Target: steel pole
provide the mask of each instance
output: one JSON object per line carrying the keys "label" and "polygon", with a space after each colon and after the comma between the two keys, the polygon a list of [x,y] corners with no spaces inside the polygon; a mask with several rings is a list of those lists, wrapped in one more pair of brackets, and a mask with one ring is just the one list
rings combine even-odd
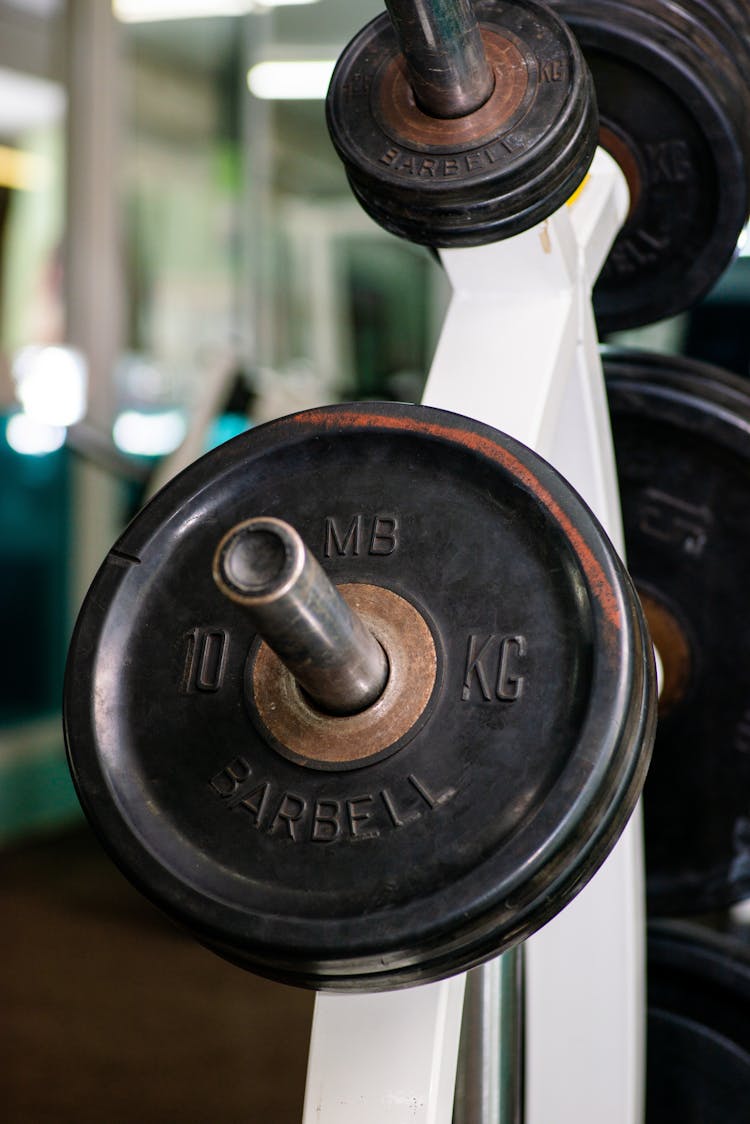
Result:
{"label": "steel pole", "polygon": [[490,96],[494,87],[494,75],[486,57],[483,41],[471,0],[385,0],[408,69],[410,82],[417,102],[424,112],[438,118],[456,118],[465,116],[479,108]]}
{"label": "steel pole", "polygon": [[282,661],[306,693],[325,712],[341,715],[357,713],[376,701],[384,689],[389,673],[388,660],[381,646],[346,603],[319,564],[310,554],[296,530],[281,519],[253,518],[233,527],[220,542],[214,558],[213,572],[216,583],[225,595],[244,605],[260,636]]}

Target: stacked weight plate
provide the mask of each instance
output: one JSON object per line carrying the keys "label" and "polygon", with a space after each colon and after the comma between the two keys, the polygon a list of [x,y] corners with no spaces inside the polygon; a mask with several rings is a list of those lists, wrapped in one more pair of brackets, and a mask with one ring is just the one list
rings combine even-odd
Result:
{"label": "stacked weight plate", "polygon": [[750,951],[735,939],[682,924],[662,923],[651,927],[648,942],[648,1011],[647,1124],[746,1124],[750,1100]]}
{"label": "stacked weight plate", "polygon": [[[531,934],[579,891],[608,854],[639,796],[651,748],[655,711],[650,645],[633,587],[602,530],[569,485],[530,450],[485,425],[425,407],[375,403],[309,411],[256,428],[211,452],[175,479],[138,515],[106,559],[81,612],[69,655],[64,724],[75,782],[90,821],[123,871],[157,904],[217,952],[253,971],[320,990],[379,990],[432,980],[470,967]],[[384,649],[390,668],[382,696],[356,713],[330,714],[311,704],[262,644],[233,577],[225,550],[257,514],[266,528],[287,519]]]}
{"label": "stacked weight plate", "polygon": [[481,106],[463,115],[439,117],[423,110],[415,99],[395,30],[386,12],[369,23],[345,49],[334,71],[327,99],[327,120],[331,139],[344,164],[354,195],[372,218],[390,232],[432,247],[474,246],[510,237],[542,221],[564,204],[584,179],[597,145],[597,119],[591,76],[576,42],[564,22],[539,0],[475,0],[474,7],[489,65],[497,76],[492,94]]}
{"label": "stacked weight plate", "polygon": [[616,158],[630,183],[631,211],[593,290],[598,326],[603,333],[650,323],[689,308],[709,290],[731,259],[750,207],[750,84],[750,13],[739,0],[553,0],[552,7],[567,20],[579,41],[594,78],[601,123],[600,143]]}
{"label": "stacked weight plate", "polygon": [[679,916],[719,909],[750,894],[750,634],[747,585],[750,564],[750,388],[745,381],[713,367],[678,357],[607,351],[604,362],[620,481],[628,561],[665,667],[655,752],[644,794],[649,908],[652,914]]}

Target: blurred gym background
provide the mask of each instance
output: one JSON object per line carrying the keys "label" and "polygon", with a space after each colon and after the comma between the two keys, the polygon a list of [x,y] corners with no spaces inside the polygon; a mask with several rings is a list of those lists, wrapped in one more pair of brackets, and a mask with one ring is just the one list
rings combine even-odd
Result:
{"label": "blurred gym background", "polygon": [[[377,0],[104,0],[4,0],[0,4],[0,625],[0,865],[5,909],[0,934],[0,1119],[7,1121],[297,1121],[301,1107],[311,997],[245,976],[192,944],[141,902],[102,856],[83,824],[64,760],[60,702],[65,653],[78,606],[98,564],[120,529],[149,493],[183,464],[245,427],[291,411],[344,398],[418,400],[449,295],[443,273],[429,252],[387,235],[358,209],[326,134],[323,99],[333,60],[354,32],[383,8]],[[709,297],[692,313],[627,336],[627,342],[693,355],[747,376],[750,357],[745,321],[750,300],[750,261],[740,255]]]}

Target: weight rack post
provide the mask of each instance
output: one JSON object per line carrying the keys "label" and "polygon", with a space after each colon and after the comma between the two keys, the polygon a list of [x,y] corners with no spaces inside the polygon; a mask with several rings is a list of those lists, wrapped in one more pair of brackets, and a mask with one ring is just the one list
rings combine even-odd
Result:
{"label": "weight rack post", "polygon": [[456,118],[465,116],[481,107],[491,95],[494,87],[494,75],[487,59],[478,23],[470,0],[385,0],[409,73],[409,80],[417,102],[424,112],[438,118]]}
{"label": "weight rack post", "polygon": [[389,674],[388,660],[380,644],[350,609],[293,527],[281,519],[259,517],[237,524],[222,539],[215,554],[213,572],[216,583],[225,595],[245,606],[259,634],[284,663],[302,688],[324,711],[336,715],[356,714],[375,702],[384,690]]}

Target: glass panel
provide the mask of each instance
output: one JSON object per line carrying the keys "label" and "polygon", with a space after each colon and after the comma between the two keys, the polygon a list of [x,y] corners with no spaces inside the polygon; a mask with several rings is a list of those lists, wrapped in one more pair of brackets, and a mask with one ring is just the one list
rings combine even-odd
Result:
{"label": "glass panel", "polygon": [[83,413],[82,374],[58,347],[64,340],[64,313],[61,286],[61,246],[63,231],[65,94],[61,84],[0,65],[0,341],[5,379],[0,437],[0,593],[3,599],[3,633],[13,642],[0,645],[0,727],[58,708],[60,681],[67,635],[68,461],[61,449],[65,434],[59,417]]}
{"label": "glass panel", "polygon": [[[278,7],[244,4],[245,16],[161,21],[139,18],[135,0],[120,0],[132,95],[125,158],[126,207],[130,312],[128,350],[118,373],[118,409],[143,414],[181,410],[188,425],[204,424],[207,398],[222,412],[244,408],[254,422],[339,398],[417,398],[424,379],[446,295],[442,274],[429,252],[386,234],[354,202],[342,167],[328,138],[320,82],[317,96],[286,98],[300,74],[293,69],[272,98],[252,94],[247,77],[259,63],[318,63],[330,67],[348,38],[383,7],[375,0],[330,0]],[[201,448],[238,429],[242,419],[208,425]]]}
{"label": "glass panel", "polygon": [[75,802],[64,768],[59,711],[63,670],[70,628],[71,462],[64,445],[66,426],[79,419],[85,410],[86,370],[80,358],[65,348],[65,306],[62,264],[65,215],[66,92],[60,69],[60,4],[50,0],[0,5],[0,627],[0,839],[70,814]]}

